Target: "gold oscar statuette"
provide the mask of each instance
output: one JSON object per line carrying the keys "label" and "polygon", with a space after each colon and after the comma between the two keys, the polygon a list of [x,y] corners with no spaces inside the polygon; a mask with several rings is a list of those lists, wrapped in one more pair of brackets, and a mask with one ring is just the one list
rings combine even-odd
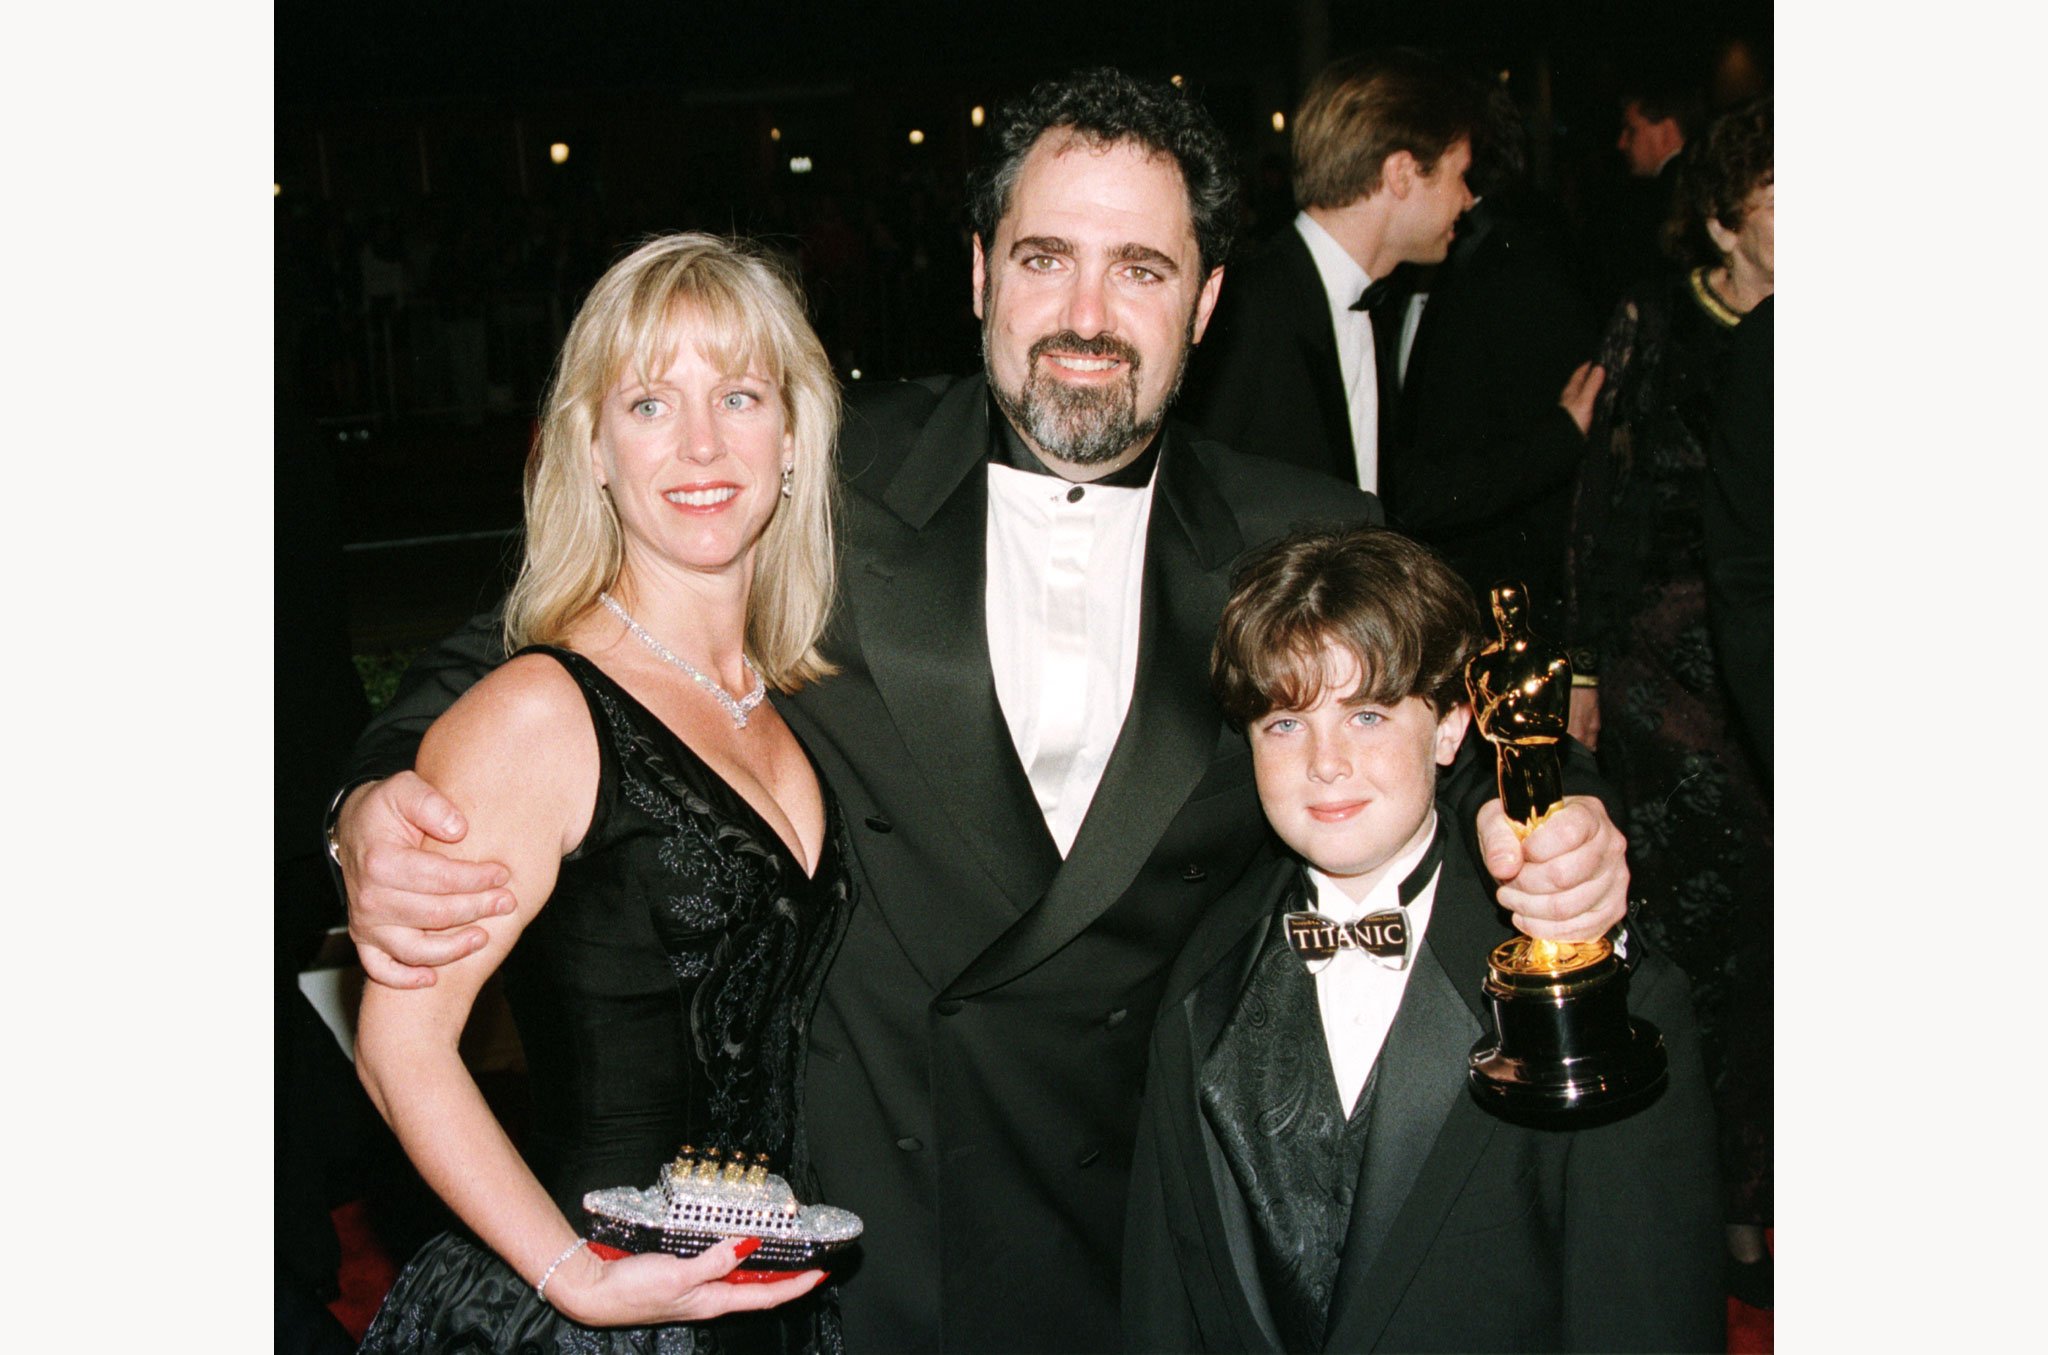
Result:
{"label": "gold oscar statuette", "polygon": [[[1481,1102],[1510,1117],[1548,1119],[1564,1114],[1627,1107],[1661,1087],[1667,1066],[1660,1033],[1649,1022],[1630,1019],[1626,1007],[1627,967],[1608,941],[1552,942],[1517,935],[1491,951],[1484,989],[1493,1015],[1494,1033],[1474,1048],[1470,1061],[1471,1084]],[[1572,686],[1569,659],[1529,630],[1524,587],[1504,582],[1492,590],[1491,603],[1498,636],[1468,662],[1465,676],[1478,730],[1495,749],[1499,792],[1505,813],[1519,836],[1531,834],[1562,801],[1562,755]]]}

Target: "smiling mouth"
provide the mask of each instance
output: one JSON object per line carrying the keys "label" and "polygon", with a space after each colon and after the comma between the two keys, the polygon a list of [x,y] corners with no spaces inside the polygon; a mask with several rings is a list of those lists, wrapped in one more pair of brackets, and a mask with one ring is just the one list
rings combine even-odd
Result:
{"label": "smiling mouth", "polygon": [[663,497],[671,503],[681,506],[701,508],[718,506],[731,500],[740,491],[732,485],[713,488],[690,490],[675,490],[666,492]]}
{"label": "smiling mouth", "polygon": [[1306,811],[1315,821],[1327,823],[1343,821],[1364,808],[1368,801],[1364,800],[1349,801],[1307,805]]}
{"label": "smiling mouth", "polygon": [[1138,352],[1115,335],[1103,334],[1088,339],[1069,329],[1041,337],[1031,347],[1026,358],[1034,364],[1041,358],[1055,371],[1086,377],[1135,370],[1139,365]]}

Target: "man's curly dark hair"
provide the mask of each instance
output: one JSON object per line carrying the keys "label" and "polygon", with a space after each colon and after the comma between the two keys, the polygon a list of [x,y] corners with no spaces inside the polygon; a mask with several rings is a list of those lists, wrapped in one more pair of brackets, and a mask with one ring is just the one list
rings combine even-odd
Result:
{"label": "man's curly dark hair", "polygon": [[1203,275],[1225,263],[1238,228],[1238,180],[1231,149],[1213,119],[1194,98],[1167,82],[1141,81],[1113,68],[1098,68],[1039,83],[1027,96],[1000,109],[994,121],[989,158],[970,178],[968,205],[970,222],[986,250],[993,250],[996,227],[1008,207],[1025,158],[1044,132],[1068,128],[1099,146],[1131,141],[1151,152],[1167,154],[1175,161],[1184,179]]}
{"label": "man's curly dark hair", "polygon": [[1772,96],[1764,95],[1739,105],[1715,119],[1702,140],[1687,147],[1684,153],[1671,217],[1663,229],[1666,252],[1692,266],[1714,266],[1722,263],[1722,254],[1707,232],[1706,223],[1713,219],[1732,232],[1740,230],[1748,197],[1758,188],[1773,181],[1774,169]]}

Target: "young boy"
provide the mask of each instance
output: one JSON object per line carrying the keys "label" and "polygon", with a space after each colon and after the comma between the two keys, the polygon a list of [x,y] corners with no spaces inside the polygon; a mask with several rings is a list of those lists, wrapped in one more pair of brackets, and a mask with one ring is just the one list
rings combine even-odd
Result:
{"label": "young boy", "polygon": [[1136,1351],[1724,1350],[1711,1117],[1684,978],[1666,962],[1644,955],[1631,976],[1630,1007],[1662,1030],[1671,1064],[1666,1089],[1633,1115],[1595,1126],[1534,1130],[1494,1118],[1467,1091],[1467,1055],[1488,1022],[1481,992],[1488,950],[1511,934],[1456,826],[1434,806],[1437,769],[1453,761],[1470,721],[1462,669],[1479,644],[1479,613],[1464,583],[1430,551],[1384,529],[1298,533],[1249,560],[1224,611],[1212,660],[1213,689],[1226,716],[1247,733],[1263,811],[1291,853],[1253,871],[1198,924],[1171,975],[1153,1035],[1127,1227],[1123,1299],[1127,1344]]}

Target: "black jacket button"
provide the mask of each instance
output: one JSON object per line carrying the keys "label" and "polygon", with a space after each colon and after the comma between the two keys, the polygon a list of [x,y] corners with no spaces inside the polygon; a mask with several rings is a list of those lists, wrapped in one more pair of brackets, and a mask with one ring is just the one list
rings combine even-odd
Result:
{"label": "black jacket button", "polygon": [[1182,870],[1182,880],[1192,883],[1203,881],[1206,877],[1206,870],[1197,863],[1190,863]]}
{"label": "black jacket button", "polygon": [[871,829],[879,833],[890,833],[894,827],[888,819],[878,815],[870,815],[865,818],[866,825]]}
{"label": "black jacket button", "polygon": [[1113,1029],[1123,1023],[1128,1018],[1128,1008],[1121,1008],[1109,1012],[1105,1020],[1105,1027]]}
{"label": "black jacket button", "polygon": [[1097,1148],[1091,1148],[1080,1154],[1076,1160],[1076,1166],[1080,1168],[1088,1167],[1097,1161],[1101,1156],[1101,1150]]}
{"label": "black jacket button", "polygon": [[964,1008],[964,1001],[957,999],[940,999],[933,1004],[933,1008],[938,1014],[950,1016],[959,1012]]}
{"label": "black jacket button", "polygon": [[904,1137],[896,1140],[896,1146],[900,1149],[907,1152],[914,1152],[920,1150],[923,1145],[917,1137]]}

